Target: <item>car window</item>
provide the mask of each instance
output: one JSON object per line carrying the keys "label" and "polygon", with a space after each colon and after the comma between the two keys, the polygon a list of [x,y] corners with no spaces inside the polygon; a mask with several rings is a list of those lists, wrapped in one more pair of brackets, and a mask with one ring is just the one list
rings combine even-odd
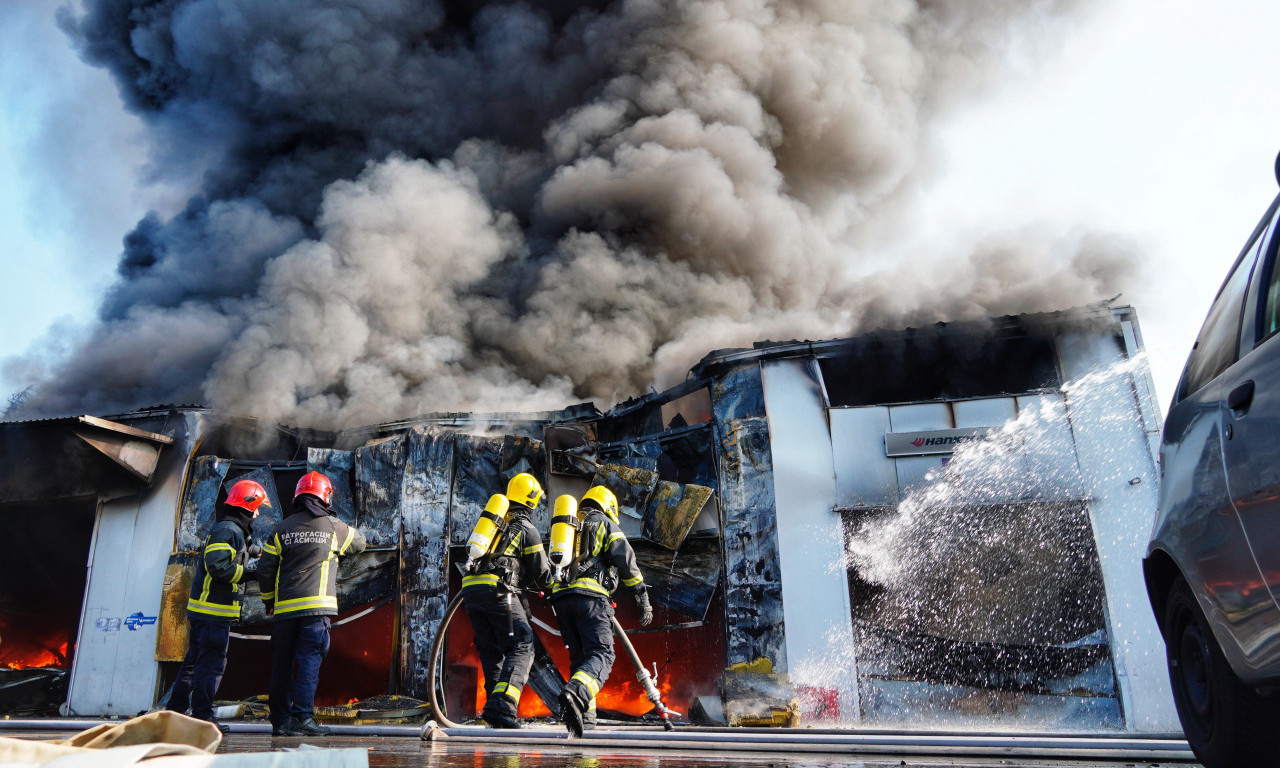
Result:
{"label": "car window", "polygon": [[1280,269],[1276,269],[1276,247],[1274,243],[1270,248],[1272,252],[1268,260],[1268,269],[1269,273],[1265,290],[1263,313],[1259,335],[1259,341],[1268,338],[1280,330]]}
{"label": "car window", "polygon": [[1211,308],[1199,335],[1188,363],[1184,381],[1186,389],[1179,394],[1184,398],[1197,391],[1233,363],[1237,358],[1242,303],[1257,254],[1256,243],[1255,248],[1238,261]]}

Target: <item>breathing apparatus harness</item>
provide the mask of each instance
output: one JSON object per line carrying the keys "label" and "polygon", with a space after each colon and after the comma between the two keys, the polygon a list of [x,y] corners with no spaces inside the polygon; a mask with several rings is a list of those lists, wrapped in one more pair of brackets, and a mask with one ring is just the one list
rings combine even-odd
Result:
{"label": "breathing apparatus harness", "polygon": [[600,509],[593,507],[586,507],[576,537],[575,556],[568,568],[568,575],[564,583],[571,583],[576,579],[585,577],[592,578],[611,594],[616,591],[618,584],[617,568],[603,560],[604,551],[592,554],[593,543],[590,539],[596,538],[584,536],[588,524],[594,519],[609,520],[608,516]]}
{"label": "breathing apparatus harness", "polygon": [[[495,537],[494,544],[475,565],[475,573],[493,573],[499,576],[499,584],[510,593],[518,592],[520,569],[518,553],[514,555],[504,554],[514,539],[523,529],[517,522],[529,519],[528,511],[520,505],[513,505],[512,510],[501,526],[499,535]],[[515,564],[511,566],[501,562],[504,559],[515,559]]]}

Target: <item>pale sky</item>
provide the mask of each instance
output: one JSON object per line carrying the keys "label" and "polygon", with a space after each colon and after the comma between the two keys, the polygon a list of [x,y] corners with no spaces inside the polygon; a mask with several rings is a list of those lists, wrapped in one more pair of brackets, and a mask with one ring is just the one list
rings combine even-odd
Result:
{"label": "pale sky", "polygon": [[[1033,227],[1046,232],[1104,231],[1137,244],[1147,269],[1141,288],[1121,300],[1137,307],[1162,410],[1166,408],[1189,347],[1227,267],[1278,189],[1272,165],[1280,145],[1280,105],[1273,102],[1268,74],[1280,71],[1280,46],[1274,45],[1274,29],[1280,29],[1280,3],[1238,0],[1209,4],[1180,0],[1103,0],[1063,37],[1060,48],[1040,55],[1035,68],[1011,61],[1009,83],[950,121],[942,144],[940,182],[920,199],[920,238],[944,232],[957,244],[993,230]],[[112,278],[122,238],[148,209],[172,212],[183,192],[148,181],[137,121],[124,114],[106,73],[81,64],[51,20],[54,3],[43,0],[3,0],[0,9],[0,219],[0,322],[0,358],[23,351],[40,341],[54,324],[88,322]],[[19,383],[0,381],[0,398],[7,398]]]}

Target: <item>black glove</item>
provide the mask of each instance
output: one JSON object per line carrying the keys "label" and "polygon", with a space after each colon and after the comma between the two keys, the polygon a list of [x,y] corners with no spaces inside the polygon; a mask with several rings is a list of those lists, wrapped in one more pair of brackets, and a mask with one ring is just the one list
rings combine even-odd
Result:
{"label": "black glove", "polygon": [[634,593],[635,602],[640,611],[639,625],[643,627],[647,626],[653,621],[653,612],[648,595],[646,590],[639,590]]}
{"label": "black glove", "polygon": [[252,559],[260,557],[263,551],[261,546],[252,543],[247,549],[247,555],[248,559]]}

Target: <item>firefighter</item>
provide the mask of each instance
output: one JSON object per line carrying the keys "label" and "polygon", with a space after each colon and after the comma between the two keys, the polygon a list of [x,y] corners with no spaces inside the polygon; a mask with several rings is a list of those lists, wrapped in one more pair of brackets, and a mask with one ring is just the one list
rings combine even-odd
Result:
{"label": "firefighter", "polygon": [[576,557],[564,582],[552,585],[552,603],[562,635],[570,654],[571,676],[559,698],[561,715],[571,735],[581,736],[584,730],[594,728],[596,723],[596,697],[609,676],[615,657],[613,642],[613,607],[611,596],[619,584],[631,590],[640,614],[640,626],[648,626],[654,618],[646,587],[633,550],[618,523],[618,502],[613,492],[602,486],[593,486],[583,495],[579,508],[581,523]]}
{"label": "firefighter", "polygon": [[545,585],[550,568],[542,537],[528,516],[538,507],[544,493],[539,481],[527,472],[511,477],[504,498],[495,496],[485,508],[506,507],[505,526],[483,555],[472,561],[470,572],[463,578],[461,593],[466,611],[473,629],[474,642],[484,672],[486,700],[481,717],[492,728],[512,729],[520,727],[517,718],[518,703],[533,662],[533,635],[527,604],[521,594],[521,587],[539,588]]}
{"label": "firefighter", "polygon": [[272,641],[272,671],[269,689],[269,705],[273,736],[303,735],[310,736],[328,735],[331,731],[314,721],[314,699],[321,662],[329,650],[331,621],[338,613],[336,582],[339,558],[361,553],[367,544],[361,532],[332,517],[333,484],[324,474],[314,471],[306,473],[296,486],[292,513],[278,525],[266,545],[257,571],[264,605],[273,615]]}
{"label": "firefighter", "polygon": [[227,729],[213,719],[213,699],[225,670],[231,627],[241,616],[241,598],[250,546],[252,521],[262,505],[270,506],[265,489],[257,482],[245,479],[232,485],[223,504],[217,509],[215,522],[202,547],[187,605],[189,624],[189,647],[169,696],[168,708],[182,713],[190,706],[191,716],[216,723],[224,733]]}

